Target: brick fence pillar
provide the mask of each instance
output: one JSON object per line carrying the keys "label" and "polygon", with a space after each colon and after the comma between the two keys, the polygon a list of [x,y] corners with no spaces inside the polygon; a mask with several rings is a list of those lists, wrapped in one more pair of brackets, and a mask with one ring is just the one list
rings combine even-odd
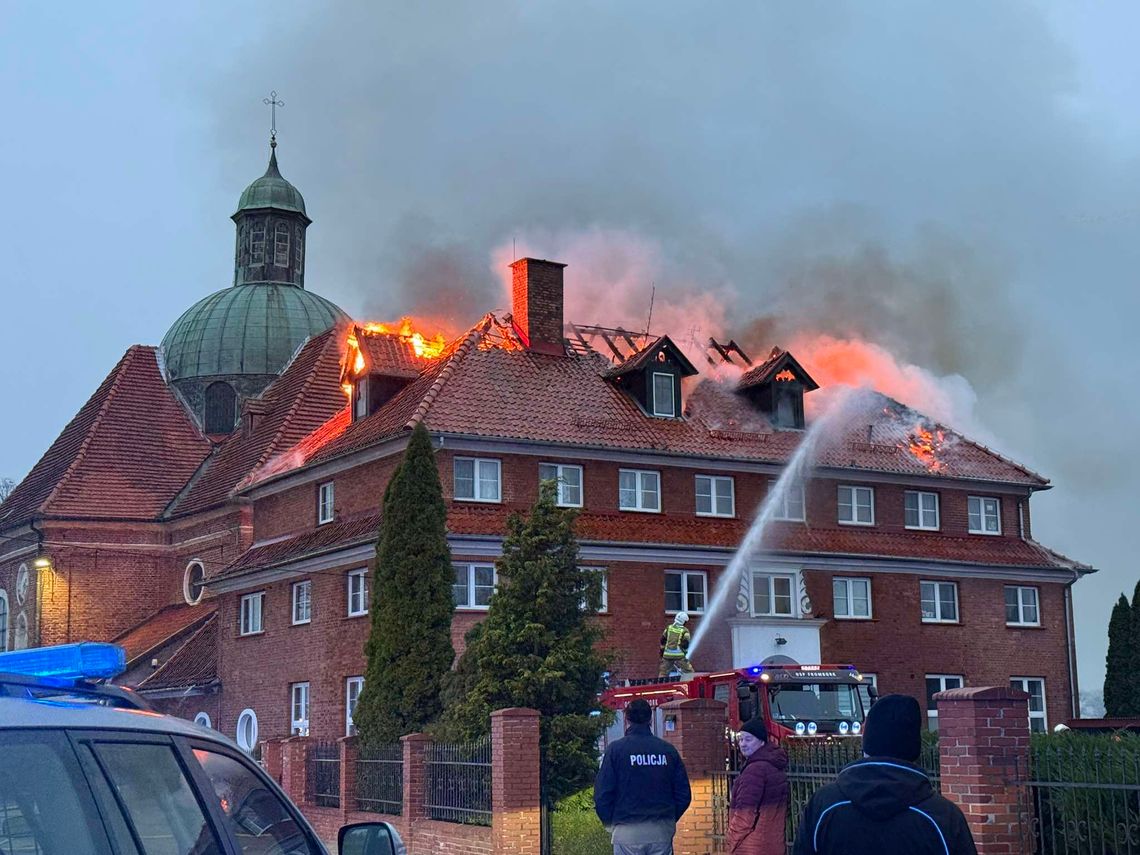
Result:
{"label": "brick fence pillar", "polygon": [[948,690],[937,694],[941,785],[943,795],[958,805],[965,815],[980,855],[1031,852],[1029,806],[1024,794],[1014,782],[1018,766],[1025,770],[1029,754],[1028,694],[1005,687],[978,687]]}
{"label": "brick fence pillar", "polygon": [[262,760],[266,773],[274,780],[280,784],[282,780],[282,739],[277,738],[266,740],[262,744]]}
{"label": "brick fence pillar", "polygon": [[309,800],[307,789],[307,764],[309,749],[309,737],[296,736],[281,741],[281,786],[292,801],[298,804],[307,804]]}
{"label": "brick fence pillar", "polygon": [[676,852],[688,855],[702,855],[713,852],[714,808],[714,786],[712,773],[726,771],[727,749],[725,734],[727,705],[723,702],[704,698],[671,701],[662,706],[665,728],[662,736],[676,748],[681,755],[689,777],[693,800],[688,810],[678,823],[674,846]]}
{"label": "brick fence pillar", "polygon": [[491,716],[492,758],[492,845],[495,855],[537,855],[541,850],[541,774],[540,715],[535,709],[509,708],[493,712]]}
{"label": "brick fence pillar", "polygon": [[410,836],[414,822],[428,817],[426,803],[426,755],[428,747],[432,741],[428,734],[418,733],[402,736],[403,758],[402,772],[403,782],[403,799],[402,814],[408,824]]}
{"label": "brick fence pillar", "polygon": [[343,823],[347,823],[347,814],[356,810],[356,764],[358,753],[357,739],[354,735],[339,738],[339,786],[341,819]]}

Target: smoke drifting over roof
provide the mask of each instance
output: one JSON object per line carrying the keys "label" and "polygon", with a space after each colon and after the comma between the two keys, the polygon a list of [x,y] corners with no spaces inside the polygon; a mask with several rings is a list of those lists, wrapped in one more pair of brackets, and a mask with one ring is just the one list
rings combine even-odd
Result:
{"label": "smoke drifting over roof", "polygon": [[[678,337],[732,335],[760,355],[774,343],[835,353],[836,341],[866,341],[905,378],[923,370],[956,412],[974,405],[1005,451],[1052,476],[1062,489],[1037,503],[1035,525],[1051,543],[1108,571],[1077,589],[1082,665],[1095,683],[1109,594],[1133,583],[1112,568],[1126,559],[1120,498],[1140,473],[1131,449],[1138,404],[1114,384],[1136,380],[1137,353],[1124,319],[1140,310],[1136,289],[1097,285],[1134,279],[1140,220],[1099,214],[1134,210],[1140,173],[1110,114],[1100,136],[1073,55],[1044,9],[1027,4],[800,3],[716,9],[698,4],[635,2],[423,4],[387,3],[298,9],[286,32],[242,51],[241,68],[270,69],[289,106],[279,117],[282,168],[305,192],[316,224],[311,231],[308,282],[357,315],[388,319],[413,311],[463,327],[491,306],[507,306],[501,284],[509,258],[526,254],[567,262],[568,316],[580,322],[645,326],[651,286],[657,286],[652,328]],[[218,134],[235,186],[249,173],[249,140],[260,139],[260,117],[250,112],[250,92],[227,76],[215,93]]]}

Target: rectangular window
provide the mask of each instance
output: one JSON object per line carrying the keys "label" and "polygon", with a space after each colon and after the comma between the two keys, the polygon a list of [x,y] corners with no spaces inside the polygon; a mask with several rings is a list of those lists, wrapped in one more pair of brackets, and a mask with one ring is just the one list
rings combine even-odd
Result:
{"label": "rectangular window", "polygon": [[[602,567],[580,567],[579,570],[584,573],[592,574],[596,574],[600,581],[599,604],[598,613],[604,613],[608,611],[608,573],[606,568]],[[583,610],[588,610],[588,603],[583,600],[582,607]]]}
{"label": "rectangular window", "polygon": [[[783,495],[778,501],[775,511],[774,519],[780,520],[804,522],[806,518],[805,495],[804,486],[801,482],[788,485]],[[768,487],[770,492],[776,488],[778,481],[770,479]]]}
{"label": "rectangular window", "polygon": [[557,504],[562,507],[583,507],[583,467],[576,465],[541,463],[539,467],[539,475],[540,481],[555,481],[557,488]]}
{"label": "rectangular window", "polygon": [[794,617],[793,594],[794,581],[792,576],[753,572],[751,577],[752,583],[752,612],[754,616],[773,616]]}
{"label": "rectangular window", "polygon": [[501,464],[498,459],[457,457],[454,461],[454,498],[458,500],[482,502],[501,502]]}
{"label": "rectangular window", "polygon": [[660,475],[657,471],[622,469],[619,472],[619,506],[620,510],[647,512],[661,512],[660,482]]}
{"label": "rectangular window", "polygon": [[274,264],[279,267],[287,267],[289,263],[290,251],[290,236],[288,224],[278,223],[275,229],[274,252]]}
{"label": "rectangular window", "polygon": [[353,386],[354,410],[354,419],[358,420],[364,418],[368,415],[369,398],[368,383],[368,376],[357,379]]}
{"label": "rectangular window", "polygon": [[291,684],[291,716],[290,735],[309,736],[309,690],[310,684],[305,682]]}
{"label": "rectangular window", "polygon": [[292,584],[292,625],[307,624],[311,622],[311,579]]}
{"label": "rectangular window", "polygon": [[347,616],[358,616],[367,614],[369,611],[368,568],[351,571],[347,575]]}
{"label": "rectangular window", "polygon": [[707,516],[733,517],[735,513],[734,498],[734,481],[733,477],[719,476],[697,475],[695,479],[696,507],[696,515]]}
{"label": "rectangular window", "polygon": [[497,579],[494,564],[453,564],[455,573],[453,588],[453,599],[456,608],[485,610],[489,607],[492,595],[494,592]]}
{"label": "rectangular window", "polygon": [[246,635],[257,634],[263,632],[263,623],[262,619],[264,592],[253,593],[242,597],[240,603],[240,635]]}
{"label": "rectangular window", "polygon": [[833,580],[834,618],[853,619],[868,619],[872,617],[871,593],[871,581],[867,578],[851,578],[836,577]]}
{"label": "rectangular window", "polygon": [[969,496],[968,501],[968,532],[976,534],[1001,535],[1000,510],[1000,502],[998,498]]}
{"label": "rectangular window", "polygon": [[707,585],[707,575],[705,571],[692,571],[666,570],[665,575],[665,611],[670,614],[685,611],[691,614],[703,613],[705,608]]}
{"label": "rectangular window", "polygon": [[957,583],[948,582],[921,581],[920,586],[922,623],[955,623],[959,621]]}
{"label": "rectangular window", "polygon": [[334,507],[335,497],[335,482],[327,482],[319,485],[318,504],[318,525],[326,524],[333,521],[335,513]]}
{"label": "rectangular window", "polygon": [[906,491],[904,495],[905,527],[910,529],[927,530],[936,530],[940,529],[939,510],[939,497],[937,493],[914,491]]}
{"label": "rectangular window", "polygon": [[1010,688],[1024,691],[1029,694],[1028,706],[1030,730],[1036,733],[1047,733],[1047,722],[1045,692],[1044,688],[1045,682],[1043,678],[1029,677],[1010,677]]}
{"label": "rectangular window", "polygon": [[874,526],[874,505],[873,488],[842,485],[838,489],[838,522],[842,524]]}
{"label": "rectangular window", "polygon": [[938,731],[938,717],[937,704],[933,696],[940,692],[964,687],[964,677],[959,675],[927,674],[925,678],[928,724],[928,730],[933,731]]}
{"label": "rectangular window", "polygon": [[262,221],[258,223],[254,223],[250,231],[250,248],[251,264],[263,264],[265,260],[265,225]]}
{"label": "rectangular window", "polygon": [[653,416],[676,417],[675,392],[675,383],[674,376],[670,373],[653,372]]}
{"label": "rectangular window", "polygon": [[356,729],[353,721],[353,717],[363,686],[364,680],[363,676],[347,677],[346,684],[346,736],[352,736],[356,735]]}
{"label": "rectangular window", "polygon": [[1040,618],[1038,602],[1038,591],[1037,587],[1007,586],[1004,589],[1006,623],[1010,625],[1033,626],[1040,626]]}

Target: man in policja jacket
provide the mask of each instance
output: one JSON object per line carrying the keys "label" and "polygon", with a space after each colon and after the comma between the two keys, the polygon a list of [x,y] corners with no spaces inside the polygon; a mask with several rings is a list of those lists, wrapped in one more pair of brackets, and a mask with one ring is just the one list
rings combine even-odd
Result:
{"label": "man in policja jacket", "polygon": [[649,724],[653,712],[646,701],[638,699],[631,702],[625,711],[629,726],[624,737],[613,742],[607,748],[595,783],[594,796],[596,813],[606,829],[610,831],[615,855],[671,855],[677,821],[689,807],[691,795],[687,774],[679,754],[673,746],[652,734]]}
{"label": "man in policja jacket", "polygon": [[925,771],[917,763],[920,756],[922,718],[918,702],[910,696],[888,695],[874,703],[865,723],[863,742],[864,758],[845,767],[834,782],[818,790],[808,803],[796,834],[792,855],[882,855],[886,853],[905,853],[909,855],[976,855],[976,848],[964,816],[957,806],[934,791]]}

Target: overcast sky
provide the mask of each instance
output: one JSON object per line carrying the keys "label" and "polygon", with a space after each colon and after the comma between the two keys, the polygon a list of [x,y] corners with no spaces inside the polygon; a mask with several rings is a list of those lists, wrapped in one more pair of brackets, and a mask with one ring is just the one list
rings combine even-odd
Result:
{"label": "overcast sky", "polygon": [[[0,476],[22,477],[131,342],[156,343],[193,301],[232,282],[232,213],[241,189],[264,170],[268,116],[261,99],[275,88],[286,103],[278,118],[281,171],[304,192],[310,213],[307,284],[355,315],[382,319],[449,306],[440,321],[464,326],[503,302],[499,277],[512,249],[567,262],[568,301],[598,314],[576,320],[638,322],[654,283],[665,324],[695,318],[686,333],[737,335],[757,348],[816,333],[867,339],[965,393],[961,422],[1054,480],[1055,489],[1034,499],[1034,534],[1046,544],[1102,569],[1075,587],[1082,688],[1100,690],[1108,612],[1116,595],[1137,583],[1138,369],[1136,270],[1140,269],[1140,54],[1135,49],[1140,7],[1126,3],[853,3],[524,2],[317,4],[17,4],[0,0],[0,143],[3,334],[0,338]],[[613,282],[612,306],[580,297]]]}

